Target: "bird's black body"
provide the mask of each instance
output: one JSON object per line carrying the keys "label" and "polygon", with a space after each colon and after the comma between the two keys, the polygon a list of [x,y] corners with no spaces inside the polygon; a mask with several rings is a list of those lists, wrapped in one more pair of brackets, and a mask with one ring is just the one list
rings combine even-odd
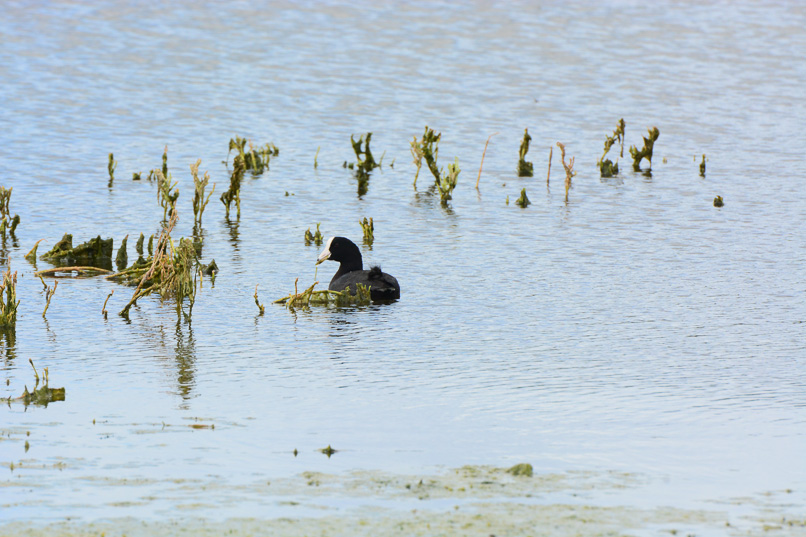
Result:
{"label": "bird's black body", "polygon": [[318,259],[317,264],[329,259],[340,263],[340,267],[329,284],[329,290],[340,291],[349,290],[352,295],[356,293],[356,285],[360,283],[370,288],[370,295],[372,300],[391,300],[400,298],[400,287],[395,277],[381,271],[380,267],[372,267],[368,270],[363,270],[363,262],[361,252],[353,242],[343,237],[333,237],[328,240],[326,247]]}

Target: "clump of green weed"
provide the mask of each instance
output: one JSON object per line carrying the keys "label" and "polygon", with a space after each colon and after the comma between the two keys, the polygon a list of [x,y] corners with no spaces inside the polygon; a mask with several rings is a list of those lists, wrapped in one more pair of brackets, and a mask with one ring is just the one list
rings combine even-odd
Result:
{"label": "clump of green weed", "polygon": [[116,267],[119,271],[125,269],[128,261],[127,250],[127,243],[128,235],[126,235],[122,241],[120,246],[116,257],[115,262]]}
{"label": "clump of green weed", "polygon": [[700,174],[701,177],[705,177],[706,173],[706,156],[704,153],[702,156],[702,160],[699,166],[699,170]]}
{"label": "clump of green weed", "polygon": [[358,181],[358,195],[362,196],[367,193],[370,174],[375,168],[380,167],[380,163],[375,160],[370,148],[370,144],[372,132],[360,136],[358,140],[355,140],[353,135],[351,135],[351,143],[357,159],[357,163],[350,163],[344,162],[344,167],[355,170],[356,177]]}
{"label": "clump of green weed", "polygon": [[524,187],[521,192],[520,196],[515,202],[515,204],[522,208],[526,208],[531,203],[526,194],[526,191]]}
{"label": "clump of green weed", "polygon": [[10,264],[2,276],[2,283],[0,283],[0,328],[14,328],[16,324],[17,310],[20,302],[17,298],[16,294],[17,272],[11,273]]}
{"label": "clump of green weed", "polygon": [[[233,149],[237,151],[236,159],[239,155],[244,163],[244,167],[246,171],[250,171],[254,175],[259,175],[269,168],[269,164],[272,157],[279,155],[279,149],[272,143],[267,143],[255,149],[250,141],[237,136],[233,139],[230,139],[227,163],[230,153]],[[249,150],[245,150],[248,142]]]}
{"label": "clump of green weed", "polygon": [[418,141],[416,135],[411,143],[411,150],[417,170],[414,181],[414,185],[416,188],[416,183],[422,163],[422,160],[425,159],[427,166],[438,184],[440,180],[440,171],[437,166],[438,150],[439,152],[438,144],[441,137],[441,133],[437,134],[434,130],[426,126],[422,139]]}
{"label": "clump of green weed", "polygon": [[316,232],[312,234],[310,228],[307,229],[304,236],[305,244],[309,246],[312,244],[316,244],[317,246],[321,246],[323,242],[323,236],[320,231],[320,223],[316,223]]}
{"label": "clump of green weed", "polygon": [[240,218],[240,190],[241,184],[245,171],[245,164],[243,159],[240,155],[236,155],[233,162],[233,171],[230,178],[230,185],[228,190],[221,195],[220,199],[225,206],[226,212],[226,217],[229,218],[231,202],[235,202],[237,210],[237,217]]}
{"label": "clump of green weed", "polygon": [[114,156],[113,153],[109,153],[108,168],[108,170],[110,181],[109,180],[110,186],[114,178],[114,172],[116,168],[117,164],[118,163],[114,160]]}
{"label": "clump of green weed", "polygon": [[13,187],[7,189],[4,187],[0,186],[0,235],[6,236],[7,230],[13,235],[20,221],[19,215],[15,215],[12,219],[9,206],[10,204],[10,198],[12,193]]}
{"label": "clump of green weed", "polygon": [[715,207],[723,207],[724,205],[723,198],[720,196],[716,196],[713,201],[714,208]]}
{"label": "clump of green weed", "polygon": [[97,267],[107,269],[111,268],[113,247],[113,238],[101,239],[100,235],[77,246],[73,247],[71,234],[65,234],[62,239],[55,244],[51,250],[41,255],[40,259],[59,265],[80,265]]}
{"label": "clump of green weed", "polygon": [[525,129],[524,136],[521,143],[519,151],[518,172],[518,177],[532,177],[534,172],[533,167],[533,163],[525,161],[525,157],[528,152],[530,143],[532,138],[528,133],[528,129]]}
{"label": "clump of green weed", "polygon": [[373,218],[364,217],[363,221],[359,221],[360,226],[361,225],[363,233],[363,243],[369,246],[373,245],[374,237],[374,225]]}
{"label": "clump of green weed", "polygon": [[445,206],[448,201],[452,199],[452,193],[456,186],[459,174],[461,171],[458,162],[458,157],[456,157],[454,163],[448,165],[446,174],[444,172],[437,182],[437,186],[439,191],[441,203]]}
{"label": "clump of green weed", "polygon": [[613,145],[618,141],[621,143],[621,151],[623,157],[623,145],[625,124],[623,118],[620,119],[616,129],[614,131],[612,136],[606,136],[606,139],[604,143],[604,151],[602,156],[597,163],[600,169],[601,176],[605,178],[618,175],[618,162],[614,163],[605,157]]}
{"label": "clump of green weed", "polygon": [[362,305],[367,305],[371,303],[370,288],[360,283],[356,285],[356,290],[355,294],[351,294],[349,289],[340,292],[338,291],[327,290],[315,291],[314,288],[319,282],[316,282],[300,294],[297,290],[298,277],[295,281],[295,291],[286,296],[276,300],[272,303],[279,304],[284,304],[287,308],[292,309],[296,307],[308,307],[312,305],[320,305],[325,306],[330,305],[339,306]]}
{"label": "clump of green weed", "polygon": [[191,174],[193,178],[195,187],[193,203],[194,219],[194,226],[201,226],[203,212],[208,204],[210,198],[215,190],[215,184],[205,199],[205,190],[209,180],[209,172],[205,172],[204,176],[200,179],[198,175],[198,169],[202,159],[198,159],[196,163],[190,165]]}
{"label": "clump of green weed", "polygon": [[649,137],[643,137],[644,145],[640,151],[634,146],[630,146],[629,151],[634,161],[633,164],[633,170],[637,172],[640,171],[640,161],[645,158],[649,161],[651,171],[651,163],[653,154],[654,144],[659,137],[659,130],[656,126],[648,130]]}

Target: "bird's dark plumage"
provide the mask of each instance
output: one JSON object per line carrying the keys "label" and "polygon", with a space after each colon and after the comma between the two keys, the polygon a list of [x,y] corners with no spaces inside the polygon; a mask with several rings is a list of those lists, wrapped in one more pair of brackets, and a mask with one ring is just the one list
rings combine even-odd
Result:
{"label": "bird's dark plumage", "polygon": [[329,290],[343,291],[348,287],[352,295],[356,293],[356,284],[360,283],[370,288],[370,295],[372,300],[391,300],[400,298],[400,287],[395,277],[381,271],[380,267],[376,266],[372,267],[368,270],[363,270],[363,262],[360,250],[352,241],[344,237],[331,237],[327,242],[325,248],[317,260],[317,264],[327,260],[336,261],[340,263],[339,269],[333,277],[329,285]]}

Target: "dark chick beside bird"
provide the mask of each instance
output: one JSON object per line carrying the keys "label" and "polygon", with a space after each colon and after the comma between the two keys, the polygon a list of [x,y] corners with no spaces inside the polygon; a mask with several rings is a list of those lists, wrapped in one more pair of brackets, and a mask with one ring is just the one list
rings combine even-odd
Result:
{"label": "dark chick beside bird", "polygon": [[370,288],[370,295],[372,300],[391,300],[400,298],[400,287],[395,277],[381,271],[380,267],[376,266],[372,267],[368,270],[364,270],[362,256],[358,247],[350,240],[344,237],[330,237],[324,249],[317,259],[317,265],[327,260],[340,262],[340,266],[329,285],[329,290],[342,291],[349,289],[350,294],[355,294],[357,284],[362,284]]}

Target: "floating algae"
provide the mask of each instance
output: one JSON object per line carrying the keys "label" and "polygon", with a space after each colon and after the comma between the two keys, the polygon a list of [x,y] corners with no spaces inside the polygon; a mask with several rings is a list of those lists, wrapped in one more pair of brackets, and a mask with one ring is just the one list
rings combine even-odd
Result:
{"label": "floating algae", "polygon": [[75,247],[72,246],[72,234],[65,234],[61,240],[57,242],[51,250],[41,255],[40,259],[59,265],[81,265],[108,269],[112,268],[113,239],[109,238],[104,240],[99,236]]}
{"label": "floating algae", "polygon": [[633,170],[637,172],[640,171],[640,161],[645,158],[649,161],[651,171],[651,163],[655,141],[659,138],[659,131],[657,127],[654,127],[648,130],[649,134],[649,137],[643,137],[644,142],[644,146],[640,151],[634,146],[630,146],[629,151],[634,160],[633,165]]}
{"label": "floating algae", "polygon": [[525,157],[528,152],[531,139],[532,139],[528,133],[528,129],[525,129],[524,135],[519,150],[518,173],[519,177],[533,177],[533,163],[525,161]]}
{"label": "floating algae", "polygon": [[31,359],[28,360],[34,370],[35,376],[35,385],[33,391],[29,392],[27,386],[25,386],[23,394],[15,398],[10,397],[4,400],[8,403],[15,402],[21,402],[24,406],[35,405],[46,407],[50,403],[57,401],[65,401],[65,388],[49,388],[49,375],[48,368],[44,368],[43,378],[44,382],[42,388],[39,387],[40,377]]}

